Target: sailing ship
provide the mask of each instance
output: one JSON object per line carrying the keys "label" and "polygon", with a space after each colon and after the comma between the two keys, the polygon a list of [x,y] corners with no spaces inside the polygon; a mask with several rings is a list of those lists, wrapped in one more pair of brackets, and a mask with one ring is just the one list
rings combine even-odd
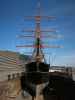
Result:
{"label": "sailing ship", "polygon": [[[32,100],[38,100],[36,99],[43,100],[74,100],[75,98],[75,82],[72,77],[71,70],[69,75],[68,71],[69,72],[67,68],[65,71],[65,72],[61,70],[62,71],[54,70],[50,69],[50,65],[45,62],[45,57],[42,49],[45,48],[60,48],[63,46],[53,45],[43,45],[42,42],[41,38],[43,37],[58,38],[58,36],[56,35],[51,34],[47,36],[42,34],[44,32],[54,32],[56,31],[52,29],[50,30],[41,30],[40,26],[40,22],[42,18],[49,19],[47,20],[55,19],[55,17],[53,16],[41,16],[40,13],[40,1],[38,4],[38,10],[39,14],[36,16],[29,16],[25,18],[31,19],[34,18],[36,22],[36,26],[35,30],[22,30],[25,32],[32,32],[35,34],[32,36],[21,35],[18,37],[23,38],[29,37],[33,37],[35,38],[35,42],[34,45],[26,45],[16,46],[19,47],[26,47],[24,48],[30,47],[34,48],[34,50],[32,54],[32,58],[31,61],[24,65],[25,69],[22,73],[22,75],[17,79],[16,79],[11,80],[9,75],[8,77],[8,81],[6,81],[2,82],[3,87],[6,86],[8,87],[4,90],[8,93],[4,96],[9,98],[9,100],[16,98],[20,91],[22,91],[21,94],[24,100],[26,100],[26,93],[28,93],[31,97],[32,95]],[[0,94],[1,96],[1,92]],[[6,98],[4,99],[6,100]],[[14,75],[13,76],[14,78]]]}
{"label": "sailing ship", "polygon": [[[72,78],[71,72],[71,70],[69,75],[68,70],[67,68],[65,72],[60,71],[56,71],[52,72],[50,70],[50,65],[46,63],[45,62],[44,54],[42,48],[60,48],[63,46],[53,45],[49,45],[51,46],[45,45],[43,45],[41,41],[41,37],[43,37],[42,34],[44,32],[53,32],[56,30],[41,30],[40,26],[40,22],[42,18],[45,18],[49,20],[49,19],[52,20],[50,19],[55,19],[55,17],[53,16],[41,16],[40,13],[40,2],[39,4],[38,9],[39,15],[35,16],[31,16],[28,18],[34,18],[36,22],[36,29],[34,30],[28,30],[29,32],[33,32],[35,33],[34,37],[35,35],[35,44],[32,46],[31,45],[27,46],[28,45],[20,46],[16,46],[18,47],[33,47],[34,49],[32,57],[33,60],[29,63],[26,64],[25,69],[26,67],[26,72],[24,72],[21,78],[21,87],[23,91],[23,97],[24,95],[24,91],[30,92],[28,93],[32,96],[32,100],[33,100],[39,96],[43,95],[43,99],[46,100],[74,100],[75,96],[74,97],[75,87],[75,83]],[[47,36],[47,37],[53,38],[57,38],[59,36],[53,35],[49,35],[51,36]],[[44,36],[45,37],[46,37],[46,35]],[[28,36],[23,36],[26,37]],[[22,35],[21,37],[23,37]],[[24,31],[25,33],[25,30]]]}

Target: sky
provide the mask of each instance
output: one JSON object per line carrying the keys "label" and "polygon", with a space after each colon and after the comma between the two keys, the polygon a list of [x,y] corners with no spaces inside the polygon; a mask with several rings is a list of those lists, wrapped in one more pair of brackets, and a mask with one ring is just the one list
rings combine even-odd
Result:
{"label": "sky", "polygon": [[[57,32],[52,34],[60,34],[63,35],[63,39],[54,39],[56,40],[48,39],[42,39],[43,42],[48,43],[48,45],[54,44],[63,45],[63,48],[57,48],[51,49],[53,48],[48,49],[44,49],[44,52],[47,52],[48,54],[49,55],[45,54],[45,56],[47,59],[51,64],[52,65],[56,65],[75,66],[75,0],[40,0],[41,2],[41,15],[52,16],[56,16],[56,19],[54,20],[47,21],[43,19],[41,22],[41,28],[44,29],[49,29],[54,28],[58,31]],[[25,48],[21,49],[17,49],[16,46],[16,45],[21,44],[29,44],[34,42],[34,40],[32,39],[17,39],[16,36],[20,34],[33,34],[31,33],[23,33],[22,30],[25,29],[34,29],[35,27],[35,21],[33,20],[24,19],[26,18],[23,16],[32,16],[37,14],[37,4],[38,0],[0,0],[0,50],[6,50],[19,52],[23,52],[27,51],[29,52],[33,50],[32,48],[27,49]],[[52,33],[45,33],[47,34],[51,34]],[[50,62],[49,60],[50,58]]]}

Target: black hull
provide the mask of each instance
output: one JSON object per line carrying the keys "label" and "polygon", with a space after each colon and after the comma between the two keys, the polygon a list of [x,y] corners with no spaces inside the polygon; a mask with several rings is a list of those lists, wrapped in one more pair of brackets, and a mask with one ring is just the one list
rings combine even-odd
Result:
{"label": "black hull", "polygon": [[[73,77],[71,77],[64,73],[60,72],[52,72],[54,73],[50,72],[50,74],[48,68],[47,70],[44,74],[43,71],[39,72],[36,71],[32,69],[33,71],[30,73],[24,73],[21,78],[21,86],[23,91],[27,91],[31,96],[35,97],[36,95],[36,86],[41,84],[49,82],[48,83],[45,87],[44,87],[42,91],[42,95],[44,96],[44,100],[75,100],[75,83],[72,78]],[[48,67],[46,66],[48,65],[44,66],[44,67]],[[43,68],[42,66],[41,68]]]}

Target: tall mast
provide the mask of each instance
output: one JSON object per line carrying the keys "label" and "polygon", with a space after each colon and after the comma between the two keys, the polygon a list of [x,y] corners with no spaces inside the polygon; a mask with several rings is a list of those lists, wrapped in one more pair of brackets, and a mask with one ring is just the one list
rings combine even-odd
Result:
{"label": "tall mast", "polygon": [[36,28],[35,30],[36,40],[35,46],[37,47],[35,53],[36,51],[36,53],[35,57],[39,56],[38,57],[42,56],[43,59],[43,55],[41,51],[42,51],[41,48],[41,39],[40,41],[41,33],[40,29],[41,30],[40,28],[40,23],[41,19],[40,15],[41,17],[40,8],[41,10],[40,5],[40,0],[38,3],[38,7],[37,11],[38,15],[36,17],[35,15]]}
{"label": "tall mast", "polygon": [[34,19],[35,21],[36,27],[33,31],[32,29],[30,30],[23,30],[23,32],[32,32],[35,34],[30,36],[23,35],[17,36],[20,38],[26,38],[24,37],[28,38],[26,37],[31,38],[35,38],[35,44],[33,45],[25,45],[15,46],[17,47],[21,48],[19,47],[26,47],[24,48],[29,47],[33,47],[34,49],[33,54],[32,55],[35,60],[37,56],[38,57],[44,59],[44,56],[42,48],[60,48],[63,46],[53,45],[43,45],[41,42],[41,38],[44,37],[56,39],[60,37],[56,35],[53,35],[53,34],[46,36],[48,35],[43,36],[42,33],[45,32],[56,32],[56,30],[55,29],[45,30],[41,30],[40,25],[41,19],[47,19],[48,20],[55,19],[55,17],[53,16],[41,16],[41,12],[40,9],[41,9],[40,5],[40,1],[39,0],[38,5],[37,11],[38,15],[34,16],[25,16],[25,19]]}

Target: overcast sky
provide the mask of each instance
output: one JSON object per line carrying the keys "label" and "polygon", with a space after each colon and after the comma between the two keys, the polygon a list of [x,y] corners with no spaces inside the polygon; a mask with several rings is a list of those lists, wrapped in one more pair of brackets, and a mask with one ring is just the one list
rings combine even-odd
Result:
{"label": "overcast sky", "polygon": [[[42,41],[48,43],[48,45],[50,44],[54,44],[63,45],[64,47],[65,48],[56,49],[58,48],[52,49],[44,49],[44,52],[48,52],[49,53],[48,57],[47,55],[48,59],[50,54],[51,63],[53,66],[53,64],[60,65],[69,65],[74,66],[75,64],[75,0],[41,0],[41,13],[42,15],[46,15],[51,16],[49,15],[56,16],[56,20],[49,21],[43,20],[42,24],[42,29],[53,28],[55,28],[57,31],[58,32],[53,34],[59,34],[63,35],[64,39],[53,40],[47,39],[46,40],[42,39]],[[32,49],[16,49],[16,45],[18,44],[33,43],[33,41],[31,38],[29,41],[25,40],[17,40],[16,35],[20,34],[24,34],[20,31],[25,28],[28,29],[28,28],[31,29],[35,28],[35,22],[30,20],[30,22],[27,20],[24,21],[24,16],[28,16],[28,15],[32,16],[37,14],[37,1],[39,0],[0,0],[0,50],[8,50],[20,52],[24,52],[28,50],[29,51],[34,50]],[[28,33],[23,33],[26,34],[30,34]]]}

